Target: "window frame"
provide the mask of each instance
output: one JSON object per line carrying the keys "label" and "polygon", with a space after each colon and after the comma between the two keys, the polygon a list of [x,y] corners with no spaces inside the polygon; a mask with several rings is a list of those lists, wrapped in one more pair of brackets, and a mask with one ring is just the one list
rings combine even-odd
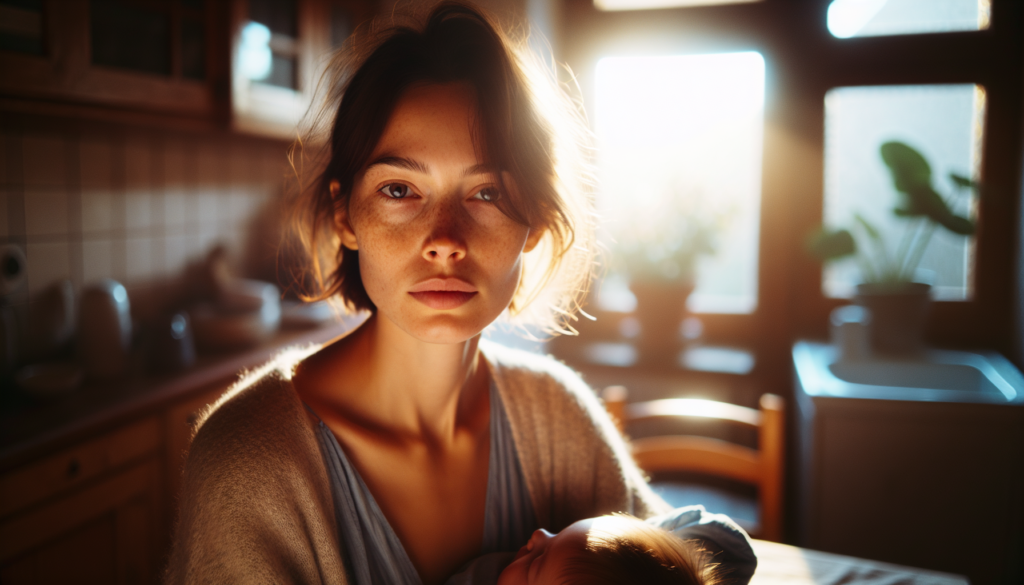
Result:
{"label": "window frame", "polygon": [[973,295],[968,301],[935,301],[926,338],[935,346],[992,348],[1009,356],[1015,348],[1014,322],[1009,316],[1016,312],[1017,246],[1021,180],[1022,30],[1024,7],[1013,0],[992,0],[990,28],[978,31],[841,38],[832,37],[827,28],[828,0],[801,3],[773,0],[744,4],[617,12],[599,12],[589,0],[565,0],[560,20],[560,56],[577,75],[585,103],[593,103],[593,70],[598,58],[622,49],[617,54],[668,54],[759,51],[766,62],[765,126],[763,154],[757,309],[746,315],[701,314],[707,341],[751,347],[757,354],[756,371],[781,384],[788,380],[788,354],[791,343],[799,337],[827,338],[828,313],[848,300],[826,298],[821,290],[822,268],[803,251],[803,238],[822,222],[824,183],[824,99],[828,89],[850,86],[971,83],[984,86],[987,98],[980,172],[988,193],[979,200]]}

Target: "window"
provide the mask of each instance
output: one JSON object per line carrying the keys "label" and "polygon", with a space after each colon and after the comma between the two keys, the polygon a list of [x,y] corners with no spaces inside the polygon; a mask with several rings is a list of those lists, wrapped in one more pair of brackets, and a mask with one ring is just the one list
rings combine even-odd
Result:
{"label": "window", "polygon": [[[831,89],[825,97],[824,220],[828,226],[854,226],[856,214],[865,219],[882,233],[887,258],[903,257],[906,270],[912,270],[915,246],[929,243],[912,278],[933,284],[933,296],[940,300],[966,300],[972,295],[973,240],[940,229],[929,235],[930,228],[919,220],[897,217],[892,211],[899,199],[878,150],[884,142],[898,140],[921,152],[932,168],[933,184],[937,192],[945,197],[954,213],[969,217],[975,213],[976,201],[972,193],[958,188],[949,177],[950,172],[973,179],[979,178],[985,91],[975,84],[851,87]],[[823,291],[831,297],[849,298],[859,280],[861,268],[855,260],[850,259],[828,266],[824,272]]]}
{"label": "window", "polygon": [[251,21],[242,31],[250,31],[250,35],[259,39],[261,48],[270,53],[260,76],[250,78],[269,85],[291,89],[298,89],[297,66],[299,49],[298,42],[297,10],[294,0],[249,0],[249,13]]}
{"label": "window", "polygon": [[[639,237],[653,255],[669,239],[680,240],[666,244],[699,248],[706,244],[715,250],[713,255],[699,255],[696,267],[696,288],[687,303],[696,312],[751,313],[757,304],[757,272],[765,68],[762,56],[754,51],[703,55],[606,57],[597,64],[595,118],[599,147],[599,186],[598,203],[606,244],[611,250]],[[664,276],[675,277],[688,268],[668,259]],[[606,298],[618,299],[614,288],[601,297]]]}
{"label": "window", "polygon": [[[702,342],[753,349],[757,357],[752,376],[763,376],[771,388],[789,385],[788,349],[795,338],[828,337],[828,313],[843,303],[854,282],[851,266],[825,270],[804,249],[806,237],[823,223],[845,225],[855,210],[875,211],[879,225],[887,222],[898,196],[878,152],[882,140],[900,140],[920,150],[932,166],[935,189],[947,197],[954,194],[947,175],[952,172],[981,181],[982,195],[958,194],[959,214],[975,218],[979,229],[971,240],[938,232],[921,265],[936,287],[927,336],[931,345],[988,347],[1010,354],[1020,333],[1005,315],[1022,314],[1024,298],[1018,290],[1020,245],[1021,75],[1024,65],[1024,8],[1019,0],[849,0],[801,2],[771,1],[642,10],[604,11],[587,2],[565,2],[557,58],[566,60],[577,76],[596,133],[607,133],[600,77],[609,73],[601,58],[646,55],[702,56],[748,54],[763,55],[763,145],[751,166],[756,189],[752,189],[754,261],[721,269],[739,282],[756,273],[752,286],[741,289],[751,302],[742,310],[703,302],[724,290],[714,283],[712,266],[731,256],[725,251],[701,264],[691,309],[701,310]],[[634,109],[650,100],[672,102],[672,92],[689,91],[663,70],[642,85],[624,80],[617,90],[636,95]],[[677,121],[665,118],[658,140],[683,142],[683,135],[670,127],[694,113],[683,97],[675,101]],[[601,304],[592,304],[599,317],[593,329],[610,339],[619,333],[615,319],[601,319]],[[698,170],[697,190],[704,189],[715,163]],[[619,164],[606,153],[619,146],[606,144],[598,166]],[[729,236],[727,246],[738,246],[742,239]],[[632,113],[638,121],[651,112]],[[612,196],[608,187],[599,196]]]}
{"label": "window", "polygon": [[827,26],[832,35],[839,38],[983,30],[989,28],[990,0],[834,0],[829,4]]}

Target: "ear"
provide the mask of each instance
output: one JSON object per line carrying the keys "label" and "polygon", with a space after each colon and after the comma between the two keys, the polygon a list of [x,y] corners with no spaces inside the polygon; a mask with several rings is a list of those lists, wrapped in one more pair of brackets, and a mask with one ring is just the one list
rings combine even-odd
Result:
{"label": "ear", "polygon": [[333,220],[342,245],[351,250],[358,250],[358,245],[357,240],[348,218],[347,210],[343,207],[339,205],[340,187],[340,183],[336,180],[332,180],[329,185],[331,197],[336,206]]}
{"label": "ear", "polygon": [[531,252],[538,244],[543,236],[546,232],[546,228],[533,228],[529,231],[523,251],[525,253]]}

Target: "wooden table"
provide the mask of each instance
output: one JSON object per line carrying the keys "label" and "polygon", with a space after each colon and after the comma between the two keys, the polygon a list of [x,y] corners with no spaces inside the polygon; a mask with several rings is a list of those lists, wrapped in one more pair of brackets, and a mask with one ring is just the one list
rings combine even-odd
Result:
{"label": "wooden table", "polygon": [[822,552],[761,540],[753,540],[753,547],[758,559],[758,566],[750,585],[772,585],[776,584],[799,585],[968,585],[969,581],[963,576],[926,570]]}

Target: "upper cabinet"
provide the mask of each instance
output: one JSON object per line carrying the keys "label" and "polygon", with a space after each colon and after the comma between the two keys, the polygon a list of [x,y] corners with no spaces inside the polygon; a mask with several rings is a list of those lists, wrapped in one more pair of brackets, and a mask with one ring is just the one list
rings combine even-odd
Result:
{"label": "upper cabinet", "polygon": [[341,45],[357,24],[373,16],[374,0],[234,0],[227,2],[208,0],[0,0],[0,107],[44,112],[70,104],[115,117],[121,112],[148,112],[190,118],[235,130],[285,138],[294,138],[296,125],[308,109],[316,83],[334,48]]}
{"label": "upper cabinet", "polygon": [[36,100],[80,103],[211,117],[217,109],[216,81],[227,73],[218,63],[215,39],[218,24],[213,3],[200,0],[150,0],[143,3],[124,0],[3,0],[0,5],[0,91],[6,96]]}

